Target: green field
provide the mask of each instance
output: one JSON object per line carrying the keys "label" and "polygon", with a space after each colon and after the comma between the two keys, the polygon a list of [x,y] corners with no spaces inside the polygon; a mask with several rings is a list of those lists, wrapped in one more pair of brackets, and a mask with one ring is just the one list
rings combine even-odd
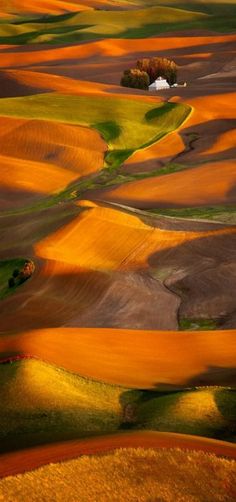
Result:
{"label": "green field", "polygon": [[88,10],[72,14],[57,16],[50,16],[33,19],[22,18],[16,21],[0,23],[0,43],[16,44],[35,43],[59,43],[81,41],[107,37],[120,38],[137,38],[148,37],[169,31],[197,29],[208,29],[224,32],[230,32],[236,28],[236,21],[232,13],[236,12],[236,2],[225,4],[219,2],[215,4],[206,2],[189,3],[172,1],[173,2],[164,1],[157,7],[155,1],[139,2],[140,7],[132,11],[132,15],[127,15],[127,11]]}
{"label": "green field", "polygon": [[104,38],[109,37],[116,37],[129,38],[147,36],[152,35],[153,30],[157,32],[164,30],[166,26],[170,24],[174,26],[179,23],[187,23],[202,20],[208,17],[206,14],[190,12],[173,8],[159,6],[144,9],[140,9],[132,11],[132,16],[128,16],[126,11],[118,11],[90,10],[81,12],[68,16],[52,16],[35,20],[35,22],[26,18],[20,21],[8,23],[4,23],[0,25],[0,43],[22,43],[65,42],[87,40],[100,37]]}
{"label": "green field", "polygon": [[198,319],[192,318],[194,319],[187,318],[183,318],[179,320],[179,329],[181,330],[194,331],[194,330],[198,331],[200,330],[205,331],[217,329],[217,321],[213,319]]}
{"label": "green field", "polygon": [[197,207],[169,209],[152,209],[148,211],[157,215],[164,215],[176,218],[199,219],[203,219],[235,224],[236,222],[236,205],[220,205],[218,206],[211,206]]}
{"label": "green field", "polygon": [[[17,98],[11,98],[1,99],[0,106],[0,115],[5,116],[22,117],[32,119],[41,119],[59,121],[64,123],[77,124],[96,128],[108,142],[109,148],[112,152],[107,159],[108,165],[118,165],[136,150],[147,146],[157,141],[176,129],[186,120],[192,109],[187,105],[174,103],[159,103],[154,107],[152,103],[142,102],[137,100],[108,97],[72,96],[50,93]],[[157,111],[152,119],[148,113],[153,110]]]}
{"label": "green field", "polygon": [[[11,448],[17,442],[18,447],[26,444],[31,444],[83,436],[114,431],[118,429],[122,422],[122,410],[120,402],[121,396],[127,389],[100,383],[94,382],[62,370],[40,361],[30,359],[8,364],[0,365],[0,379],[1,383],[0,394],[1,407],[0,412],[0,441]],[[130,400],[135,398],[132,394]]]}
{"label": "green field", "polygon": [[[182,0],[160,0],[159,5],[164,6],[173,7],[190,11],[200,12],[214,15],[223,13],[224,15],[228,14],[232,15],[236,10],[236,0],[227,0],[225,3],[221,0],[190,0],[186,1]],[[140,7],[152,7],[156,5],[156,0],[120,0],[125,4],[134,5]]]}
{"label": "green field", "polygon": [[133,390],[92,381],[73,374],[35,359],[25,359],[9,364],[0,364],[0,378],[1,382],[0,395],[1,408],[0,415],[0,436],[2,447],[6,449],[13,448],[17,439],[17,447],[28,445],[80,437],[129,429],[145,429],[186,433],[234,440],[236,431],[234,426],[236,415],[236,392],[229,389],[221,388],[202,389],[178,392],[162,392]]}

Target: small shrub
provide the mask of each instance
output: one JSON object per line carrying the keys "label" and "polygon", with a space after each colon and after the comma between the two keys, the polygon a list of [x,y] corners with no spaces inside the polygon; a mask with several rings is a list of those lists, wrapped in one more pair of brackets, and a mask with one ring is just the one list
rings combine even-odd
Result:
{"label": "small shrub", "polygon": [[31,277],[35,269],[35,265],[34,264],[31,260],[27,260],[25,263],[18,276],[19,281],[20,285],[22,283],[26,280]]}

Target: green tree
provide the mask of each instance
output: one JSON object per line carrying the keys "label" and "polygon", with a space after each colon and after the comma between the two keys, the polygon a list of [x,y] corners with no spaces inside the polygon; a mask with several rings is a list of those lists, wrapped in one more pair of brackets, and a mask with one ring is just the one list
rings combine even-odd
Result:
{"label": "green tree", "polygon": [[123,75],[121,79],[121,85],[127,87],[135,88],[140,89],[147,90],[150,83],[149,75],[146,72],[136,68],[134,69],[125,70]]}

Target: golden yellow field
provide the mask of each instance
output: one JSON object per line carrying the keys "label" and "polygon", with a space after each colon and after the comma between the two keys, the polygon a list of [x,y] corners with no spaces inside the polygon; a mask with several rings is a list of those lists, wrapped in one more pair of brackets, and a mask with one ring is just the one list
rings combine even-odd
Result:
{"label": "golden yellow field", "polygon": [[179,449],[172,449],[157,451],[150,449],[120,449],[102,456],[88,456],[58,464],[51,464],[32,472],[13,477],[6,478],[0,482],[0,497],[7,502],[22,502],[30,498],[32,502],[44,499],[54,502],[55,498],[55,487],[61,487],[56,496],[56,500],[70,502],[79,500],[83,502],[98,500],[102,502],[110,502],[111,498],[114,500],[131,502],[161,499],[165,502],[171,502],[175,499],[185,502],[194,502],[198,500],[214,500],[218,502],[225,500],[232,500],[235,495],[235,461],[218,458],[214,455],[200,452],[184,452]]}

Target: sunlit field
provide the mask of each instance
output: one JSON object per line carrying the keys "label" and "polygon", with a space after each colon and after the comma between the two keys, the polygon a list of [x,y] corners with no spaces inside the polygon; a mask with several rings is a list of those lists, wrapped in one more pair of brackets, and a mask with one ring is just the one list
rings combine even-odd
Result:
{"label": "sunlit field", "polygon": [[14,477],[8,477],[0,482],[0,497],[7,502],[22,502],[30,498],[34,502],[39,502],[44,498],[49,501],[78,501],[85,502],[98,500],[102,502],[108,502],[112,499],[120,502],[124,500],[131,502],[153,500],[160,500],[167,502],[178,500],[185,502],[194,502],[198,500],[223,502],[221,501],[233,501],[236,493],[235,488],[236,476],[235,461],[217,458],[216,456],[199,452],[188,452],[172,449],[164,451],[157,451],[139,448],[140,449],[121,449],[107,455],[84,457],[59,464],[53,464],[41,468],[35,471]]}
{"label": "sunlit field", "polygon": [[236,125],[235,88],[236,0],[182,0],[10,0],[0,3],[0,404],[0,502],[236,502],[236,468],[236,311],[235,294],[236,272]]}

